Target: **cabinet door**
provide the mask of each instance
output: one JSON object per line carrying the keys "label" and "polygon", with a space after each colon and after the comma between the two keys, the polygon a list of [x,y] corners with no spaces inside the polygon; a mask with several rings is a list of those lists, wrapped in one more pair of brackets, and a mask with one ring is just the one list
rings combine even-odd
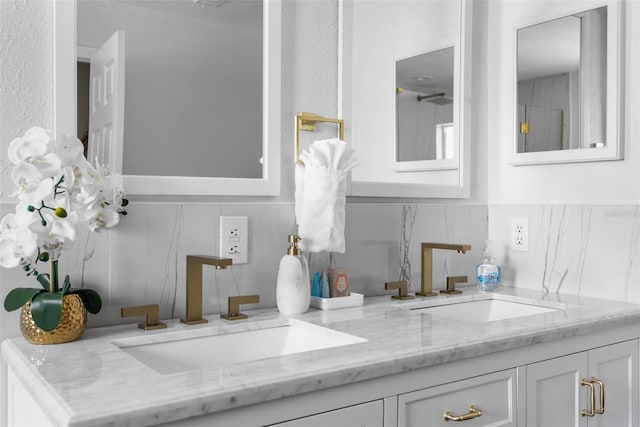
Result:
{"label": "cabinet door", "polygon": [[482,412],[482,416],[464,421],[464,425],[469,427],[488,426],[516,426],[515,407],[515,369],[511,369],[425,389],[398,396],[398,426],[428,426],[432,427],[443,426],[451,427],[451,423],[445,420],[444,414],[448,412],[453,416],[458,416],[471,412],[469,407],[473,406]]}
{"label": "cabinet door", "polygon": [[587,417],[581,415],[581,406],[581,402],[586,402],[588,397],[587,387],[581,387],[580,383],[582,378],[586,378],[588,364],[587,353],[583,352],[536,363],[526,366],[526,374],[524,408],[527,427],[579,427],[587,427]]}
{"label": "cabinet door", "polygon": [[[638,353],[638,341],[634,340],[599,348],[589,351],[589,378],[594,377],[602,381],[604,385],[605,410],[603,414],[599,414],[589,419],[589,426],[606,427],[631,427],[639,425],[638,402],[639,380],[638,373],[639,362]],[[596,386],[597,403],[596,407],[600,408],[600,389]]]}
{"label": "cabinet door", "polygon": [[330,426],[353,427],[383,427],[383,401],[379,400],[339,409],[298,419],[273,425],[279,427],[323,427]]}

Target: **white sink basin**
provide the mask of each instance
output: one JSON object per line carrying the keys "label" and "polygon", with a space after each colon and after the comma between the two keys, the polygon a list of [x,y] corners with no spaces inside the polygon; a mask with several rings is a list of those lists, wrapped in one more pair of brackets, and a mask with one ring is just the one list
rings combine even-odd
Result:
{"label": "white sink basin", "polygon": [[439,316],[472,323],[482,323],[514,318],[557,311],[559,309],[551,307],[518,302],[508,301],[497,299],[480,300],[452,303],[442,305],[422,307],[410,308],[410,310],[418,310],[435,316]]}
{"label": "white sink basin", "polygon": [[112,341],[119,348],[160,373],[174,373],[258,360],[365,342],[367,340],[331,329],[292,319],[281,321],[269,321],[244,324],[252,329],[221,333],[218,328],[205,328],[192,331],[184,331]]}

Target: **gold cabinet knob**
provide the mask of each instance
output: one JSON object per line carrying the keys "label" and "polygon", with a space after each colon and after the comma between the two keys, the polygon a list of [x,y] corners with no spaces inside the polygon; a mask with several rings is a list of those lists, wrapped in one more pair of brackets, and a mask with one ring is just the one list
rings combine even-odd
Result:
{"label": "gold cabinet knob", "polygon": [[126,307],[121,308],[121,317],[126,318],[124,317],[146,316],[146,322],[138,324],[138,327],[145,330],[149,330],[162,329],[168,326],[164,323],[159,321],[159,308],[158,304],[149,304],[151,305],[146,305]]}

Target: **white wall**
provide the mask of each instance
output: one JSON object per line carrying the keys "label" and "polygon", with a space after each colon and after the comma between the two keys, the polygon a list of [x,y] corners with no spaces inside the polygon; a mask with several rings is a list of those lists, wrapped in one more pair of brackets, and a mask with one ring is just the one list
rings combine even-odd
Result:
{"label": "white wall", "polygon": [[[626,78],[623,92],[626,96],[625,124],[620,133],[625,139],[625,160],[552,165],[510,166],[508,160],[513,141],[513,75],[513,18],[527,10],[531,16],[594,4],[586,1],[550,2],[500,2],[488,1],[489,53],[488,57],[489,119],[489,236],[499,242],[499,254],[503,259],[504,279],[509,285],[640,303],[640,262],[638,248],[640,234],[640,160],[638,156],[638,142],[640,135],[637,121],[640,105],[640,87],[636,76],[640,67],[640,29],[635,23],[640,21],[640,2],[627,1],[627,23]],[[529,218],[529,252],[511,251],[510,228],[511,218]]]}
{"label": "white wall", "polygon": [[[189,198],[148,198],[131,200],[127,215],[116,229],[80,237],[72,249],[65,254],[61,266],[76,286],[81,284],[99,291],[104,300],[103,311],[89,319],[89,327],[119,323],[131,323],[131,319],[119,319],[120,307],[128,305],[160,303],[162,317],[178,317],[184,312],[185,256],[191,253],[217,254],[218,224],[220,215],[247,215],[249,219],[249,263],[218,272],[205,270],[204,312],[208,314],[226,310],[226,296],[240,293],[261,294],[261,306],[275,307],[275,279],[279,260],[286,250],[286,236],[294,230],[293,205],[293,116],[300,111],[311,111],[329,117],[338,116],[338,4],[334,1],[283,1],[282,116],[282,195],[274,198],[231,197]],[[353,290],[374,294],[384,294],[384,282],[398,278],[403,206],[410,205],[416,213],[411,239],[409,258],[413,263],[412,277],[419,277],[419,242],[430,240],[456,241],[473,244],[474,249],[465,255],[439,253],[436,260],[436,271],[472,275],[487,231],[486,206],[482,203],[483,179],[481,166],[472,172],[478,176],[474,181],[473,199],[467,201],[407,200],[349,198],[347,206],[347,254],[336,256],[336,263],[350,268]],[[7,2],[1,2],[0,17],[17,25],[0,27],[0,35],[11,42],[4,48],[10,63],[22,65],[13,75],[6,74],[4,66],[0,85],[8,94],[2,97],[0,153],[4,154],[10,141],[32,125],[53,126],[52,76],[53,34],[50,2],[16,2],[16,10]],[[0,298],[15,286],[33,284],[19,269],[0,269]],[[18,334],[18,313],[0,311],[1,338]],[[6,178],[6,161],[3,157],[5,171],[0,206],[3,214],[13,210],[14,202],[9,193],[13,186]],[[313,140],[335,135],[336,128],[327,127],[316,133],[305,133],[301,136],[303,146]],[[326,268],[327,256],[316,256],[311,260],[312,268]],[[480,135],[473,149],[478,153],[485,149]],[[24,51],[35,52],[25,58]],[[436,284],[443,281],[444,276],[436,279]],[[20,77],[24,70],[29,79]]]}

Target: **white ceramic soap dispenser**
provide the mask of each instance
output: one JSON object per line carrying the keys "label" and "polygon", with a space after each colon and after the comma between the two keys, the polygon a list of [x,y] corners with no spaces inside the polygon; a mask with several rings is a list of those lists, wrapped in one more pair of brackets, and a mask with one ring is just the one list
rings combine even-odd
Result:
{"label": "white ceramic soap dispenser", "polygon": [[301,238],[296,235],[288,235],[288,241],[290,245],[287,251],[287,255],[284,255],[280,261],[276,287],[276,300],[279,311],[283,314],[288,315],[292,315],[305,313],[308,309],[310,304],[310,280],[308,264],[297,245]]}

